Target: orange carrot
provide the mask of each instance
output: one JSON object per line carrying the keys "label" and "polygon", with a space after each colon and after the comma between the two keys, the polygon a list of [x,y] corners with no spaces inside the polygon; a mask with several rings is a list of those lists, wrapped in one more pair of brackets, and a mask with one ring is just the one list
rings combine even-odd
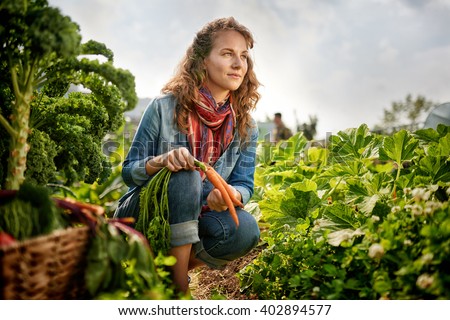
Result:
{"label": "orange carrot", "polygon": [[236,206],[238,206],[242,208],[244,207],[241,201],[238,200],[235,195],[233,188],[217,173],[213,167],[197,160],[193,161],[197,167],[199,167],[204,173],[209,168],[215,172],[222,183],[225,187],[232,201],[235,205]]}
{"label": "orange carrot", "polygon": [[208,179],[213,185],[213,186],[219,190],[228,208],[233,219],[237,226],[239,226],[239,222],[236,211],[235,206],[243,207],[243,204],[236,197],[233,188],[216,172],[214,168],[200,161],[196,160],[194,162],[196,166],[200,168],[206,175]]}
{"label": "orange carrot", "polygon": [[205,172],[208,179],[213,185],[215,187],[220,191],[225,202],[228,207],[231,216],[235,223],[238,228],[239,226],[239,221],[237,215],[236,210],[229,194],[226,188],[222,182],[219,177],[220,175],[211,167],[207,167]]}
{"label": "orange carrot", "polygon": [[[233,188],[224,180],[222,176],[221,176],[216,172],[218,177],[221,181],[222,183],[225,187],[234,205],[243,208],[244,206],[241,201],[238,200],[235,195]],[[212,167],[211,168],[214,170]]]}

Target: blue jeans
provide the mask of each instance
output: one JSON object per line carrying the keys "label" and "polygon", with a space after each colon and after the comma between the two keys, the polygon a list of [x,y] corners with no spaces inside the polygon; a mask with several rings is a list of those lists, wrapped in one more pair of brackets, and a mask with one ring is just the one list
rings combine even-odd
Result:
{"label": "blue jeans", "polygon": [[[221,212],[211,211],[200,214],[202,206],[207,196],[203,189],[203,184],[199,172],[182,170],[178,172],[172,172],[168,188],[169,212],[169,222],[171,230],[171,236],[170,243],[172,247],[188,244],[193,244],[193,249],[197,258],[212,268],[218,268],[235,259],[244,255],[257,245],[260,234],[259,228],[255,219],[252,215],[244,210],[236,208],[239,220],[239,228],[237,228],[228,211]],[[116,217],[127,217],[131,216],[137,219],[139,215],[139,194],[142,188],[138,188],[125,199],[120,200],[119,206],[114,215]]]}

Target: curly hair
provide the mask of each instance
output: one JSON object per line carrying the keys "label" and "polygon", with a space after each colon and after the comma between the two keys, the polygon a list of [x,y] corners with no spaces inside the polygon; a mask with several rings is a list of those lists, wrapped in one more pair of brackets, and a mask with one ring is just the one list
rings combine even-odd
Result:
{"label": "curly hair", "polygon": [[[233,17],[215,19],[204,26],[196,35],[192,43],[188,48],[185,55],[179,64],[173,77],[162,89],[162,93],[172,93],[176,98],[178,103],[175,118],[179,129],[183,132],[188,132],[188,115],[193,110],[198,89],[203,85],[207,75],[204,60],[210,53],[218,33],[222,31],[233,30],[238,32],[246,39],[248,49],[252,49],[254,44],[254,40],[250,31],[244,26],[236,21]],[[236,116],[237,128],[242,141],[246,141],[248,128],[251,126],[251,113],[255,108],[260,96],[257,90],[260,84],[253,69],[253,62],[250,57],[247,58],[248,70],[239,88],[231,93],[234,108]]]}

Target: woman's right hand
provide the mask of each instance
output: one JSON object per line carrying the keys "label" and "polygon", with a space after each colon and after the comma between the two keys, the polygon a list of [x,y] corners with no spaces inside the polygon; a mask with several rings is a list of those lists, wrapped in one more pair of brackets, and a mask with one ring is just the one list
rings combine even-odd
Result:
{"label": "woman's right hand", "polygon": [[193,170],[196,168],[194,162],[194,157],[190,153],[188,149],[184,147],[179,147],[181,148],[174,149],[164,154],[162,154],[151,159],[147,163],[146,168],[147,174],[151,175],[155,173],[161,169],[161,168],[166,167],[171,171],[176,172],[182,170]]}

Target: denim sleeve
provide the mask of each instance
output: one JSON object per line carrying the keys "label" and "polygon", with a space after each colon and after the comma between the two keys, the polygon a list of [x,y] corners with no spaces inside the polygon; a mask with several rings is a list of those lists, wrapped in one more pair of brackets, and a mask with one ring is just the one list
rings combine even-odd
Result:
{"label": "denim sleeve", "polygon": [[141,186],[149,179],[145,167],[146,162],[153,157],[156,156],[157,150],[157,145],[159,137],[159,133],[161,118],[158,106],[158,100],[155,99],[150,102],[145,111],[138,126],[135,136],[123,164],[122,173],[122,177],[125,183],[130,187]]}
{"label": "denim sleeve", "polygon": [[243,205],[249,201],[253,194],[254,190],[254,177],[256,157],[256,151],[258,136],[258,130],[255,123],[253,123],[254,127],[250,130],[250,141],[247,143],[245,143],[241,150],[240,154],[235,166],[232,171],[229,177],[227,182],[234,187],[241,193]]}

